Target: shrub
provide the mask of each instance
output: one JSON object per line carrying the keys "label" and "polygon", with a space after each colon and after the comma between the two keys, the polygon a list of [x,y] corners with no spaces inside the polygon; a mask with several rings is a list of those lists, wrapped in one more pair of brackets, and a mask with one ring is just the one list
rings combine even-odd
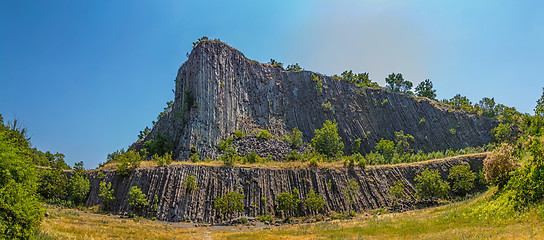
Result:
{"label": "shrub", "polygon": [[330,101],[326,102],[327,103],[323,102],[321,105],[323,108],[325,112],[331,112],[332,110],[332,103],[331,105]]}
{"label": "shrub", "polygon": [[395,185],[390,187],[389,190],[390,194],[396,199],[394,200],[402,199],[404,195],[405,185],[403,181],[402,180],[398,180]]}
{"label": "shrub", "polygon": [[131,172],[138,168],[141,162],[141,158],[139,153],[135,151],[128,151],[119,156],[118,159],[120,161],[120,165],[118,166],[116,171],[119,176],[126,177],[130,176]]}
{"label": "shrub", "polygon": [[318,194],[316,194],[313,188],[310,188],[310,190],[306,196],[306,198],[304,202],[306,207],[309,211],[314,212],[320,211],[324,207],[326,203],[322,196]]}
{"label": "shrub", "polygon": [[243,217],[239,219],[238,222],[238,223],[243,224],[244,224],[244,225],[248,223],[248,219],[247,218],[243,218]]}
{"label": "shrub", "polygon": [[232,217],[233,214],[239,212],[243,212],[245,207],[244,203],[243,202],[244,194],[236,191],[234,191],[226,194],[221,197],[218,197],[215,199],[214,208],[218,211],[225,217]]}
{"label": "shrub", "polygon": [[359,192],[360,186],[356,180],[352,179],[350,179],[347,183],[343,190],[344,197],[347,199],[349,205],[351,206],[354,202],[356,198],[356,196]]}
{"label": "shrub", "polygon": [[292,132],[291,134],[287,134],[284,139],[291,144],[291,148],[296,149],[303,145],[303,135],[301,131],[296,127],[295,127]]}
{"label": "shrub", "polygon": [[302,68],[298,65],[300,64],[296,63],[293,65],[289,65],[287,66],[287,70],[292,71],[299,72],[297,71],[302,71]]}
{"label": "shrub", "polygon": [[355,139],[352,145],[352,154],[357,153],[359,153],[360,148],[361,144],[361,140],[362,139],[359,138]]}
{"label": "shrub", "polygon": [[511,127],[507,124],[500,123],[499,125],[492,130],[493,138],[494,136],[494,141],[498,143],[507,142],[512,138],[512,131]]}
{"label": "shrub", "polygon": [[289,155],[286,156],[286,160],[289,161],[298,161],[302,160],[302,156],[299,154],[297,150],[292,150]]}
{"label": "shrub", "polygon": [[496,185],[501,188],[508,182],[509,178],[509,173],[515,169],[515,163],[517,160],[514,156],[514,148],[510,145],[504,142],[484,159],[484,164],[485,178],[487,182]]}
{"label": "shrub", "polygon": [[128,201],[130,206],[137,212],[142,212],[143,208],[149,205],[149,203],[146,198],[146,195],[142,192],[140,188],[136,186],[132,186],[129,192],[129,197]]}
{"label": "shrub", "polygon": [[464,195],[474,188],[474,182],[477,176],[470,170],[470,166],[467,164],[461,164],[463,165],[458,165],[451,168],[449,173],[448,178],[451,182],[451,188],[452,192],[460,195]]}
{"label": "shrub", "polygon": [[100,181],[99,192],[100,192],[98,196],[102,198],[103,205],[105,209],[111,210],[112,206],[111,205],[115,199],[114,195],[114,191],[111,186],[111,182],[109,182],[107,183],[102,181],[101,183]]}
{"label": "shrub", "polygon": [[166,153],[162,156],[160,156],[156,154],[154,155],[152,160],[156,162],[158,166],[170,165],[172,162],[172,157],[171,153]]}
{"label": "shrub", "polygon": [[261,130],[257,135],[256,137],[259,139],[263,140],[267,140],[273,135],[267,130]]}
{"label": "shrub", "polygon": [[338,134],[337,122],[332,123],[329,119],[323,125],[322,129],[314,129],[315,136],[312,140],[311,144],[319,153],[327,155],[329,157],[339,157],[343,155],[344,144]]}
{"label": "shrub", "polygon": [[238,139],[236,140],[242,139],[245,135],[245,133],[241,130],[236,130],[235,132],[234,130],[233,136],[234,134],[234,139]]}
{"label": "shrub", "polygon": [[318,159],[316,158],[311,158],[308,163],[309,165],[309,167],[314,168],[318,167],[319,163]]}
{"label": "shrub", "polygon": [[224,152],[225,152],[220,158],[226,166],[234,166],[234,164],[238,157],[239,157],[237,151],[232,147],[227,147]]}
{"label": "shrub", "polygon": [[198,152],[194,152],[196,153],[191,153],[190,157],[190,161],[194,163],[198,162],[200,161]]}
{"label": "shrub", "polygon": [[48,199],[53,199],[62,200],[66,198],[67,194],[68,179],[62,172],[61,170],[57,169],[50,170],[48,169],[40,170],[40,179],[38,184],[39,188],[38,187],[38,192],[43,198]]}
{"label": "shrub", "polygon": [[315,87],[317,91],[321,93],[323,88],[323,84],[320,78],[316,75],[312,73],[311,75],[311,79],[314,83],[315,81],[316,86]]}
{"label": "shrub", "polygon": [[270,215],[260,215],[256,217],[257,220],[263,222],[272,222],[273,220],[273,216],[269,214]]}
{"label": "shrub", "polygon": [[248,163],[257,163],[261,161],[261,159],[255,151],[253,151],[249,152],[246,156],[246,159]]}
{"label": "shrub", "polygon": [[192,191],[198,189],[197,183],[195,179],[196,177],[193,175],[187,175],[184,179],[183,188],[185,188],[187,192],[188,191]]}
{"label": "shrub", "polygon": [[170,138],[170,137],[162,135],[161,133],[157,133],[154,139],[152,139],[144,143],[144,146],[149,156],[152,156],[156,154],[160,156],[162,156],[167,153],[172,152],[174,149],[174,143]]}
{"label": "shrub", "polygon": [[219,143],[217,148],[221,151],[225,151],[232,143],[234,139],[231,137],[230,137],[225,140],[223,140]]}
{"label": "shrub", "polygon": [[416,188],[418,193],[420,197],[424,199],[437,198],[444,198],[448,195],[450,188],[448,184],[444,181],[441,178],[438,170],[432,170],[426,169],[415,177],[414,181],[416,181]]}
{"label": "shrub", "polygon": [[393,155],[395,152],[395,144],[393,141],[387,140],[386,140],[382,138],[376,145],[375,147],[376,151],[382,155],[388,161],[390,161],[392,159]]}
{"label": "shrub", "polygon": [[299,192],[297,188],[293,188],[292,193],[284,192],[283,192],[278,195],[277,195],[275,199],[278,204],[277,209],[281,211],[287,216],[291,216],[297,208],[300,202],[299,196]]}
{"label": "shrub", "polygon": [[79,174],[75,174],[69,181],[68,188],[69,192],[69,196],[72,201],[77,204],[81,204],[85,202],[90,191],[90,183],[88,179],[83,176]]}

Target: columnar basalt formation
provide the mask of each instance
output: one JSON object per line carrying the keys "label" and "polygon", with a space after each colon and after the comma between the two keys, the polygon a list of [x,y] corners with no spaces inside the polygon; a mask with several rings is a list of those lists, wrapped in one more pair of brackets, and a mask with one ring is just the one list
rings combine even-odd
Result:
{"label": "columnar basalt formation", "polygon": [[362,87],[354,84],[317,74],[323,84],[321,88],[312,79],[312,71],[289,71],[248,59],[239,51],[219,41],[203,41],[194,48],[186,61],[179,69],[176,80],[174,105],[171,111],[159,121],[147,137],[130,148],[136,150],[159,133],[170,137],[175,143],[174,157],[185,161],[190,154],[191,146],[195,146],[201,158],[216,158],[220,153],[216,147],[220,141],[230,136],[236,130],[244,130],[250,132],[256,129],[266,129],[279,136],[296,127],[302,131],[305,141],[309,142],[314,135],[314,129],[321,128],[326,119],[338,122],[339,133],[345,144],[345,152],[350,153],[353,139],[362,138],[360,152],[365,153],[373,151],[376,143],[382,139],[394,140],[394,133],[401,130],[414,136],[413,149],[427,151],[454,149],[485,145],[491,141],[490,131],[498,124],[496,120],[477,115],[451,109],[424,98],[418,98],[382,89]]}
{"label": "columnar basalt formation", "polygon": [[[248,216],[264,215],[275,211],[275,197],[282,192],[291,192],[295,187],[300,191],[299,196],[302,202],[310,189],[314,189],[316,193],[324,197],[326,204],[323,211],[345,212],[352,210],[359,212],[364,210],[387,207],[393,205],[389,190],[400,179],[405,185],[404,199],[412,199],[415,195],[415,176],[426,169],[437,169],[445,181],[450,168],[460,164],[468,164],[476,174],[482,167],[482,162],[487,153],[483,153],[438,160],[432,160],[418,163],[371,167],[365,169],[353,168],[257,168],[184,165],[175,165],[153,168],[138,169],[126,178],[118,177],[114,171],[104,171],[96,170],[88,171],[92,189],[86,204],[90,206],[102,203],[102,199],[98,195],[100,181],[111,182],[115,197],[113,212],[127,212],[131,210],[128,201],[129,190],[133,186],[138,186],[147,196],[148,202],[153,203],[154,195],[158,196],[157,209],[151,204],[146,211],[160,220],[173,221],[180,221],[187,219],[197,222],[216,223],[221,221],[219,213],[214,208],[214,199],[232,191],[243,191],[245,208],[241,215]],[[360,187],[357,191],[352,205],[343,194],[350,180],[356,181]],[[199,188],[190,191],[182,186],[187,175],[194,175]],[[308,213],[306,209],[300,208],[298,212],[303,215]]]}

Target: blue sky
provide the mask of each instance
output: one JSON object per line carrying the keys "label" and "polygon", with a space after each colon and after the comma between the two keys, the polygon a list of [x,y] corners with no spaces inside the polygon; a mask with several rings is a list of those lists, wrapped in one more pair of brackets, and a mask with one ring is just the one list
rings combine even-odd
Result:
{"label": "blue sky", "polygon": [[544,81],[541,77],[544,60],[544,4],[539,1],[397,1],[390,0],[288,1],[68,1],[10,1],[0,0],[0,112],[7,121],[16,117],[23,122],[31,133],[33,145],[41,150],[64,153],[69,164],[80,161],[92,169],[105,160],[107,154],[121,148],[126,148],[137,139],[137,133],[151,123],[169,100],[173,99],[174,80],[179,66],[185,61],[194,41],[201,36],[220,39],[243,52],[249,58],[265,63],[271,58],[289,64],[297,62],[306,69],[330,75],[349,69],[359,72],[368,72],[373,80],[384,86],[384,78],[392,72],[400,72],[415,85],[428,77],[434,83],[439,99],[450,98],[459,92],[475,102],[484,97],[494,97],[497,102],[515,107],[522,112],[532,113],[536,101],[542,93]]}

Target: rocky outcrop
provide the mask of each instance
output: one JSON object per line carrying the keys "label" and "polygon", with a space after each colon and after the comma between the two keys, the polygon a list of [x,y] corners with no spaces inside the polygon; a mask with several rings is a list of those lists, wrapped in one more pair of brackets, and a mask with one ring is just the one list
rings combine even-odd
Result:
{"label": "rocky outcrop", "polygon": [[[232,191],[243,191],[244,197],[245,211],[240,215],[249,216],[256,216],[274,212],[275,206],[275,197],[282,192],[290,191],[296,187],[300,192],[299,196],[303,202],[309,189],[313,189],[326,200],[325,212],[345,212],[353,209],[359,212],[369,209],[388,207],[392,204],[389,190],[399,179],[405,183],[405,198],[414,197],[415,191],[414,179],[417,174],[426,169],[437,169],[441,174],[442,178],[446,180],[450,167],[461,164],[470,164],[472,171],[477,173],[482,167],[482,162],[487,154],[483,153],[438,160],[432,160],[418,163],[371,167],[365,169],[353,168],[302,168],[298,169],[272,168],[256,168],[186,165],[175,165],[145,169],[138,169],[127,178],[122,178],[116,175],[114,171],[103,171],[95,170],[89,171],[89,177],[91,184],[91,191],[87,202],[88,206],[100,204],[102,199],[98,197],[100,181],[111,182],[114,190],[115,200],[113,212],[122,212],[129,211],[128,196],[129,191],[132,186],[138,186],[147,196],[149,202],[153,202],[154,196],[158,196],[157,210],[151,204],[147,210],[149,215],[156,216],[159,220],[174,221],[181,221],[186,218],[197,222],[216,223],[220,221],[219,214],[214,208],[214,199]],[[359,186],[354,202],[350,204],[344,194],[346,186],[350,180],[357,182]],[[195,175],[198,189],[189,191],[182,186],[187,175]],[[298,213],[302,215],[307,213],[305,209],[300,208]]]}
{"label": "rocky outcrop", "polygon": [[[250,60],[237,50],[219,41],[203,41],[194,48],[186,61],[180,68],[176,79],[175,98],[172,110],[159,121],[144,141],[149,141],[159,133],[169,136],[175,143],[174,157],[187,160],[192,146],[196,146],[201,158],[215,158],[220,154],[216,147],[219,142],[228,137],[236,130],[244,130],[250,132],[256,129],[267,129],[278,136],[297,127],[303,132],[305,142],[309,142],[314,135],[314,129],[321,128],[325,120],[334,120],[338,123],[339,133],[345,144],[345,153],[350,152],[353,139],[362,138],[360,152],[367,153],[373,150],[376,143],[381,139],[394,139],[394,133],[401,130],[414,136],[415,140],[411,147],[416,150],[431,151],[462,148],[487,144],[491,139],[490,131],[498,123],[492,119],[459,111],[453,110],[424,98],[418,98],[381,89],[363,87],[317,74],[323,86],[312,80],[312,71],[291,71]],[[130,147],[134,150],[142,147],[142,141]]]}

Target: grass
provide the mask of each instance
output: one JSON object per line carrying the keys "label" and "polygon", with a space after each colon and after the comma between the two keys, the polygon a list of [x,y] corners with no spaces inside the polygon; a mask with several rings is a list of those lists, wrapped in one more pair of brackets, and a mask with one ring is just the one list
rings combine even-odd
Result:
{"label": "grass", "polygon": [[351,220],[335,220],[315,223],[286,225],[278,227],[241,227],[237,226],[227,227],[214,226],[210,227],[195,227],[188,223],[169,223],[142,219],[136,220],[98,214],[87,213],[77,210],[48,207],[52,216],[45,219],[42,228],[45,234],[55,239],[364,239],[528,239],[532,238],[539,239],[544,238],[544,224],[542,220],[544,209],[542,203],[531,206],[521,212],[500,217],[496,216],[483,219],[473,216],[472,210],[490,200],[496,190],[493,189],[482,194],[463,201],[442,206],[400,213],[370,214],[360,214]]}

